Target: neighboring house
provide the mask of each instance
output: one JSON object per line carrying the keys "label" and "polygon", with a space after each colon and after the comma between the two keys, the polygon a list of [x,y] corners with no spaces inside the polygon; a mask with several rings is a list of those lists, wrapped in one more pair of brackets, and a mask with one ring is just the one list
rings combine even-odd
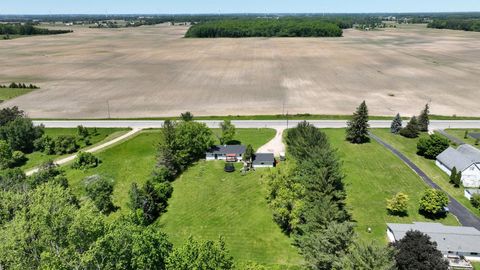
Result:
{"label": "neighboring house", "polygon": [[480,195],[480,189],[465,189],[464,194],[465,197],[469,200],[471,200],[472,196],[476,194]]}
{"label": "neighboring house", "polygon": [[217,145],[209,149],[206,153],[206,160],[224,160],[228,162],[235,162],[242,161],[242,157],[246,150],[246,146],[242,145]]}
{"label": "neighboring house", "polygon": [[474,261],[480,261],[480,231],[472,227],[452,226],[446,226],[438,223],[415,222],[412,224],[403,224],[387,223],[387,235],[391,243],[401,240],[409,230],[419,231],[430,236],[431,240],[437,243],[437,248],[441,251],[444,256],[449,256],[454,255],[463,256],[469,260]]}
{"label": "neighboring house", "polygon": [[480,187],[480,150],[468,144],[460,145],[457,149],[450,147],[443,152],[437,156],[436,165],[449,175],[451,174],[451,170],[455,167],[457,170],[462,172],[462,180],[463,186],[468,187],[472,187],[476,188]]}
{"label": "neighboring house", "polygon": [[257,168],[274,167],[275,165],[275,161],[274,154],[272,153],[256,153],[252,164],[253,168]]}

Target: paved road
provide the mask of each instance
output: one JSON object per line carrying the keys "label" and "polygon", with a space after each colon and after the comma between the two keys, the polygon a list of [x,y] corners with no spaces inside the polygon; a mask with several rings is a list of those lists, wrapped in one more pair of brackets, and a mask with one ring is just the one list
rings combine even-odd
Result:
{"label": "paved road", "polygon": [[[474,215],[466,208],[455,199],[449,195],[450,201],[449,208],[451,213],[456,216],[459,221],[463,226],[474,227],[480,231],[480,219]],[[398,157],[403,161],[422,178],[423,181],[433,188],[441,190],[441,188],[428,177],[423,171],[404,155],[387,143],[382,140],[378,137],[372,134],[369,136],[385,147]]]}
{"label": "paved road", "polygon": [[447,138],[454,143],[458,145],[462,145],[466,143],[464,142],[458,138],[449,134],[444,130],[443,129],[435,130],[435,132],[437,132]]}
{"label": "paved road", "polygon": [[[160,120],[66,120],[62,121],[58,120],[35,120],[34,123],[38,125],[41,124],[51,128],[73,128],[82,125],[86,127],[111,128],[137,128],[141,129],[150,128],[161,128],[164,122]],[[289,120],[288,122],[285,120],[235,120],[231,122],[238,128],[286,128],[295,126],[303,120]],[[480,128],[480,120],[433,120],[430,125],[430,129],[433,130],[451,128],[460,128],[471,129]],[[320,128],[342,128],[346,127],[347,120],[309,120],[310,123]],[[387,120],[371,120],[369,123],[372,128],[390,128],[391,121]],[[217,121],[205,120],[200,122],[206,123],[210,128],[217,128],[222,121]]]}
{"label": "paved road", "polygon": [[[93,153],[99,151],[128,138],[129,138],[139,132],[141,129],[137,128],[133,129],[127,133],[114,139],[86,150],[85,152]],[[55,164],[59,165],[63,165],[74,160],[78,154],[74,154],[58,160],[53,161]],[[29,176],[39,171],[37,167],[26,172],[26,175]]]}

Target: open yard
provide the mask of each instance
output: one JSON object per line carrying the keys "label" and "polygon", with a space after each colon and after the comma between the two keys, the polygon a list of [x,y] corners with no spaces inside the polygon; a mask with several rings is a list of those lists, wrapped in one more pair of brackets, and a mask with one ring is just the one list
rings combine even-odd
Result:
{"label": "open yard", "polygon": [[187,29],[183,26],[158,25],[145,27],[121,29],[93,29],[73,27],[74,33],[54,36],[37,36],[0,42],[0,82],[22,81],[39,85],[42,89],[6,102],[2,106],[18,105],[35,118],[106,118],[110,114],[113,118],[175,116],[187,109],[197,115],[246,115],[281,114],[283,106],[291,114],[308,112],[314,114],[350,114],[363,99],[367,100],[372,115],[393,115],[398,112],[408,116],[417,113],[426,102],[430,102],[433,114],[476,116],[480,115],[480,109],[477,105],[478,83],[480,72],[480,33],[428,29],[423,25],[407,26],[379,31],[346,30],[343,38],[258,38],[236,39],[186,39],[182,37]]}
{"label": "open yard", "polygon": [[[421,169],[437,184],[444,190],[456,199],[473,213],[478,216],[480,216],[480,210],[474,208],[469,201],[464,196],[464,188],[456,188],[451,184],[449,182],[449,176],[439,168],[436,165],[434,160],[429,160],[416,154],[417,149],[416,147],[418,139],[411,139],[405,138],[399,135],[392,135],[388,129],[376,129],[371,131],[386,142],[390,144],[405,155]],[[426,134],[422,134],[421,136],[426,136]]]}
{"label": "open yard", "polygon": [[[447,133],[458,138],[466,143],[470,144],[477,147],[477,148],[480,147],[480,145],[476,145],[476,139],[473,138],[469,136],[467,136],[466,140],[464,137],[466,129],[449,129],[445,130]],[[480,129],[471,129],[467,131],[470,133],[479,133],[480,135]]]}
{"label": "open yard", "polygon": [[[458,221],[450,214],[447,218],[434,221],[427,219],[418,213],[418,203],[427,185],[405,164],[390,152],[375,141],[367,144],[357,145],[345,141],[345,129],[322,129],[328,136],[333,146],[338,149],[339,156],[343,162],[343,168],[346,175],[345,182],[347,194],[347,206],[357,224],[356,230],[360,237],[368,242],[373,241],[383,244],[387,242],[386,233],[386,223],[410,223],[414,221],[423,221],[440,222],[447,225],[458,225]],[[407,217],[399,217],[388,215],[385,202],[398,192],[403,192],[410,197]],[[372,233],[366,232],[370,226]]]}
{"label": "open yard", "polygon": [[0,88],[0,103],[14,98],[19,96],[27,94],[35,90],[30,89],[24,89],[14,88],[16,89],[8,88]]}

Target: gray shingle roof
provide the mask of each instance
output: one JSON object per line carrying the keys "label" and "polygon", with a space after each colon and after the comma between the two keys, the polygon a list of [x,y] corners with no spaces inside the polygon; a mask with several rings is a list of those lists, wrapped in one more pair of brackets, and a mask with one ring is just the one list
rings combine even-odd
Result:
{"label": "gray shingle roof", "polygon": [[242,155],[244,154],[246,150],[246,146],[242,145],[216,145],[207,151],[207,153],[216,154],[231,154]]}
{"label": "gray shingle roof", "polygon": [[480,253],[480,231],[472,227],[452,226],[448,226],[438,223],[415,222],[412,224],[403,224],[387,223],[387,226],[394,235],[396,240],[402,239],[409,230],[416,230],[422,232],[430,236],[431,240],[436,242],[439,250],[445,253],[449,251],[455,252],[476,253]]}
{"label": "gray shingle roof", "polygon": [[271,165],[275,162],[274,155],[273,153],[256,153],[255,156],[255,158],[253,162],[253,165]]}
{"label": "gray shingle roof", "polygon": [[480,150],[468,144],[460,145],[457,149],[450,147],[443,152],[437,156],[437,160],[447,167],[447,168],[451,170],[456,166],[457,170],[463,171],[475,163],[480,163]]}

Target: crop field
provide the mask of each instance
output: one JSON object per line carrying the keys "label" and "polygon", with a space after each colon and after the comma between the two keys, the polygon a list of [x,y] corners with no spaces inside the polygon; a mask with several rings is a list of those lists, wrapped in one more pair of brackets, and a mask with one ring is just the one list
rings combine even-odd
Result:
{"label": "crop field", "polygon": [[115,118],[172,116],[188,110],[197,115],[256,115],[289,113],[336,114],[350,114],[363,99],[367,100],[372,115],[392,115],[399,112],[405,115],[416,114],[426,102],[430,102],[433,114],[448,115],[479,116],[480,112],[477,101],[480,72],[480,33],[427,29],[424,25],[404,26],[400,28],[366,32],[355,30],[346,30],[343,38],[293,38],[189,39],[183,38],[187,27],[159,25],[146,27],[122,29],[93,29],[73,27],[74,33],[54,36],[40,36],[0,41],[0,84],[14,81],[38,84],[42,89],[6,102],[2,106],[18,105],[35,118]]}

